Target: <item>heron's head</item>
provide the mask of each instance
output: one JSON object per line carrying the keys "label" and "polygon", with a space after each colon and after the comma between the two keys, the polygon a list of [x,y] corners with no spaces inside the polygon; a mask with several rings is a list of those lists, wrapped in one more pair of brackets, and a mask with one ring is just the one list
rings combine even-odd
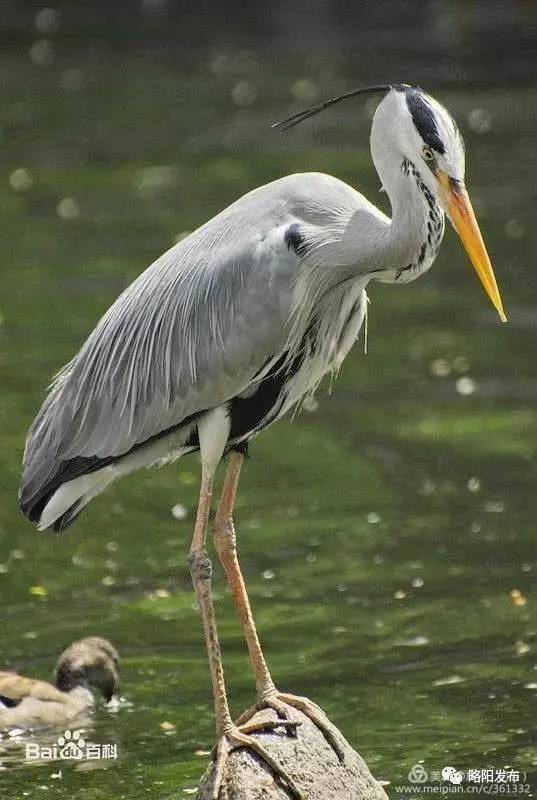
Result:
{"label": "heron's head", "polygon": [[371,133],[371,149],[376,168],[390,196],[401,190],[401,174],[406,173],[409,161],[413,168],[412,173],[417,175],[446,213],[460,237],[474,267],[489,297],[504,322],[506,319],[491,263],[464,183],[465,163],[464,143],[454,120],[443,106],[420,89],[403,84],[382,84],[352,90],[311,107],[273,125],[285,130],[317,114],[336,103],[358,96],[386,93],[374,115]]}
{"label": "heron's head", "polygon": [[419,89],[404,85],[392,87],[379,105],[374,115],[371,138],[373,156],[385,157],[397,165],[410,162],[439,204],[443,208],[458,234],[483,285],[487,294],[498,312],[502,321],[506,319],[492,267],[465,185],[465,152],[464,143],[456,123],[448,111],[436,100]]}
{"label": "heron's head", "polygon": [[110,700],[119,687],[119,676],[118,672],[119,658],[117,651],[109,641],[100,637],[92,636],[80,640],[73,643],[63,651],[59,658],[55,672],[55,684],[62,691],[69,691],[77,686],[84,686],[91,689],[97,689],[102,693],[106,701]]}

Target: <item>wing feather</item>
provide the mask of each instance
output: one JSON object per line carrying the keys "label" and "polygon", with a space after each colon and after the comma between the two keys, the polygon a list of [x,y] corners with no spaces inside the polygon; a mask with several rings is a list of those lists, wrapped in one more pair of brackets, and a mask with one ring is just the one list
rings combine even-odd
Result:
{"label": "wing feather", "polygon": [[105,314],[73,360],[59,373],[27,437],[21,492],[22,505],[27,507],[67,460],[90,458],[110,459],[119,456],[191,416],[222,403],[243,391],[269,358],[279,356],[285,346],[299,259],[283,238],[288,225],[297,221],[320,225],[327,208],[348,218],[361,196],[341,182],[326,175],[292,175],[250,192],[161,256],[125,290]]}

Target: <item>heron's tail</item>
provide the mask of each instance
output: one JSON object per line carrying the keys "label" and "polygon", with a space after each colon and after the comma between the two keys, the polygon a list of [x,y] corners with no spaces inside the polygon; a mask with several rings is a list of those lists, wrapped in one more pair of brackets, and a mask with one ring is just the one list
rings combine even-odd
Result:
{"label": "heron's tail", "polygon": [[23,514],[36,524],[39,530],[50,528],[58,532],[62,531],[74,522],[91,499],[102,492],[117,476],[113,466],[98,464],[103,460],[79,458],[60,462],[48,481],[37,487],[24,470],[20,494],[20,507]]}
{"label": "heron's tail", "polygon": [[54,410],[59,392],[53,390],[43,404],[28,434],[23,462],[23,470],[19,494],[21,512],[41,529],[51,528],[59,532],[74,522],[86,504],[109,485],[116,476],[112,458],[80,457],[62,459],[60,455],[60,436],[58,431],[60,420]]}
{"label": "heron's tail", "polygon": [[21,512],[42,530],[51,528],[59,533],[73,523],[87,504],[119,477],[157,463],[163,464],[200,448],[197,434],[192,430],[195,421],[190,418],[135,445],[124,453],[111,456],[60,456],[68,450],[66,443],[71,444],[73,439],[61,431],[71,430],[68,413],[63,417],[55,411],[54,404],[62,399],[54,389],[43,405],[28,435],[23,462],[23,471],[19,495]]}

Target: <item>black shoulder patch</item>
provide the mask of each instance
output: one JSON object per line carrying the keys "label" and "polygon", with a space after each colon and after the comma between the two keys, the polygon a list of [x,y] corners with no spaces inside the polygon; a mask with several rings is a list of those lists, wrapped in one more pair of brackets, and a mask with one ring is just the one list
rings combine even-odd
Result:
{"label": "black shoulder patch", "polygon": [[300,225],[297,223],[292,223],[285,232],[284,239],[288,249],[293,249],[297,255],[302,255],[306,249],[304,237],[300,229]]}
{"label": "black shoulder patch", "polygon": [[434,113],[432,109],[425,99],[420,91],[408,88],[405,92],[406,101],[414,124],[425,144],[440,154],[445,153],[445,146],[440,137]]}

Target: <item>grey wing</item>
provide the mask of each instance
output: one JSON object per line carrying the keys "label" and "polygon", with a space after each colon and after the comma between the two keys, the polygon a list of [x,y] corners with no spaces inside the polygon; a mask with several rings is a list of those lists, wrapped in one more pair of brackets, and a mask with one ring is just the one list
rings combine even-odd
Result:
{"label": "grey wing", "polygon": [[354,190],[332,177],[315,173],[289,176],[250,192],[163,255],[118,297],[75,357],[58,376],[29,433],[26,446],[20,495],[22,511],[37,522],[47,495],[75,476],[100,468],[180,423],[245,391],[269,359],[278,358],[289,344],[289,320],[296,301],[297,277],[304,255],[299,231],[308,230],[321,261],[330,263],[326,233],[335,225],[344,226],[365,201]]}
{"label": "grey wing", "polygon": [[284,244],[284,231],[289,214],[286,202],[276,197],[268,205],[247,195],[163,255],[126,289],[106,313],[74,359],[60,372],[27,437],[21,492],[21,507],[30,516],[35,499],[54,481],[62,464],[76,459],[112,460],[194,414],[222,403],[243,390],[267,360],[283,346],[285,323],[290,304],[297,255]]}
{"label": "grey wing", "polygon": [[256,245],[253,241],[237,248],[211,245],[203,248],[203,263],[198,263],[186,252],[178,263],[178,251],[171,251],[127,290],[110,309],[75,359],[58,378],[53,390],[60,415],[58,452],[63,458],[119,455],[191,415],[219,404],[240,390],[276,346],[282,328],[279,303],[271,286],[270,259],[254,252]]}

